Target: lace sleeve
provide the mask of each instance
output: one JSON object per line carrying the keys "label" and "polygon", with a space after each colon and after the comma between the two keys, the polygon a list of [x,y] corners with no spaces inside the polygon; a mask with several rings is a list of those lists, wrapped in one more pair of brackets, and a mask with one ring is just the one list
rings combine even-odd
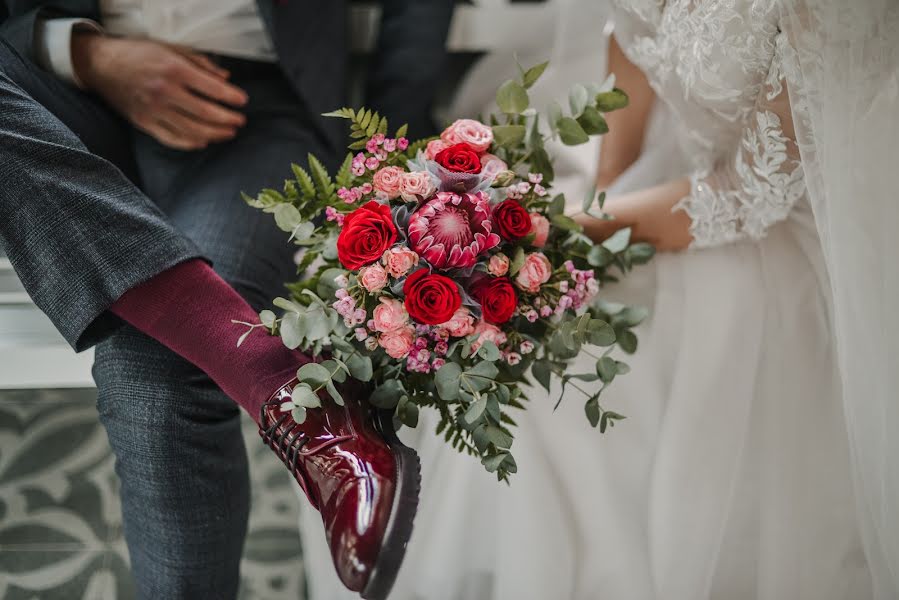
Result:
{"label": "lace sleeve", "polygon": [[788,52],[786,36],[782,33],[777,36],[774,56],[766,79],[753,110],[747,119],[739,143],[733,152],[712,170],[691,175],[691,192],[673,208],[684,211],[692,218],[691,233],[694,239],[690,247],[699,248],[721,245],[745,239],[761,240],[771,225],[786,219],[795,204],[806,193],[793,124],[785,74]]}

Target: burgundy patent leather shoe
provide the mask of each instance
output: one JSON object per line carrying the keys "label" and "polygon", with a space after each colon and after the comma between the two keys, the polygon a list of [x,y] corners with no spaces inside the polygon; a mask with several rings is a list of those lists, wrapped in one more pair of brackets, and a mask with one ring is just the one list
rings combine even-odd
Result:
{"label": "burgundy patent leather shoe", "polygon": [[346,406],[341,407],[328,399],[321,408],[307,411],[307,420],[298,425],[288,412],[282,412],[281,404],[291,398],[291,394],[298,381],[294,379],[274,394],[261,410],[260,433],[264,442],[271,446],[291,471],[314,507],[320,511],[335,567],[344,585],[367,600],[384,600],[390,592],[403,559],[417,509],[420,486],[420,462],[416,453],[401,443],[395,435],[389,416],[346,393]]}

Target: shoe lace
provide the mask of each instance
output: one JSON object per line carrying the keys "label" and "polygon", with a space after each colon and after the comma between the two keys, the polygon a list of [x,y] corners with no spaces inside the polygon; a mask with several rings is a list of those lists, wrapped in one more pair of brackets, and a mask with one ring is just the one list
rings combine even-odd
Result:
{"label": "shoe lace", "polygon": [[[297,480],[302,490],[313,505],[318,508],[317,504],[311,493],[304,473],[297,468],[302,449],[309,443],[310,439],[301,429],[291,438],[290,434],[298,430],[299,425],[286,412],[266,427],[266,407],[279,407],[281,403],[279,400],[269,400],[260,409],[260,432],[263,442],[271,448],[280,456]],[[277,429],[289,419],[293,422],[281,434],[276,436]]]}

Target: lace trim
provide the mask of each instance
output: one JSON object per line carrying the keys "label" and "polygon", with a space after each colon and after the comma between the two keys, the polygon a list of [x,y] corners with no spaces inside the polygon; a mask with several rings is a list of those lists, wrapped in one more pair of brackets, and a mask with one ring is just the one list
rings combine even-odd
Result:
{"label": "lace trim", "polygon": [[705,172],[691,176],[691,193],[676,204],[673,210],[683,210],[692,219],[691,232],[694,238],[691,248],[702,248],[731,243],[746,238],[757,240],[764,238],[769,226],[786,219],[794,206],[804,195],[806,190],[800,162],[789,157],[787,144],[790,140],[783,133],[779,117],[772,112],[761,111],[756,114],[756,127],[747,129],[741,146],[734,159],[733,170],[736,182],[720,181],[721,175]]}

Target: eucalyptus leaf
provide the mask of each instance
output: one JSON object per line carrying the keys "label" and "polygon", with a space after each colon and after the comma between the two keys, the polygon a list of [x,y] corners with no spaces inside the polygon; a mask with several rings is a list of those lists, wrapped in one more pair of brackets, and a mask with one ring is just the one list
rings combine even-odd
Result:
{"label": "eucalyptus leaf", "polygon": [[330,268],[321,273],[318,283],[316,287],[316,291],[319,297],[328,299],[335,298],[335,294],[339,287],[335,280],[339,277],[347,275],[344,270],[336,268]]}
{"label": "eucalyptus leaf", "polygon": [[495,142],[498,146],[505,147],[512,147],[521,144],[525,138],[527,129],[522,125],[499,125],[492,128],[494,134]]}
{"label": "eucalyptus leaf", "polygon": [[601,245],[595,245],[591,247],[586,256],[588,264],[595,267],[604,267],[609,265],[614,261],[615,255]]}
{"label": "eucalyptus leaf", "polygon": [[600,112],[595,108],[591,106],[587,106],[581,115],[577,120],[584,130],[589,135],[602,135],[608,133],[609,129],[607,122]]}
{"label": "eucalyptus leaf", "polygon": [[404,395],[405,391],[401,382],[395,379],[388,379],[376,388],[370,397],[371,404],[378,408],[387,409],[392,409],[398,405],[400,398]]}
{"label": "eucalyptus leaf", "polygon": [[337,405],[344,406],[345,402],[342,396],[337,389],[333,382],[333,380],[329,380],[325,386],[327,391]]}
{"label": "eucalyptus leaf", "polygon": [[510,455],[504,451],[493,455],[483,457],[481,460],[482,464],[488,472],[492,473],[496,472]]}
{"label": "eucalyptus leaf", "polygon": [[558,102],[552,101],[548,107],[547,112],[548,112],[547,117],[551,128],[554,133],[559,129],[559,124],[563,117],[563,111]]}
{"label": "eucalyptus leaf", "polygon": [[618,336],[618,344],[625,353],[632,354],[637,351],[638,341],[636,335],[630,331],[622,331]]}
{"label": "eucalyptus leaf", "polygon": [[550,391],[551,369],[551,363],[545,359],[541,359],[533,362],[531,369],[532,374],[539,384],[543,386],[548,392]]}
{"label": "eucalyptus leaf", "polygon": [[544,62],[527,69],[523,75],[523,83],[525,88],[528,89],[536,83],[542,75],[548,66],[550,62]]}
{"label": "eucalyptus leaf", "polygon": [[596,427],[599,423],[601,416],[601,410],[599,406],[598,399],[594,396],[587,401],[585,405],[585,413],[592,427]]}
{"label": "eucalyptus leaf", "polygon": [[620,229],[611,236],[602,242],[602,246],[611,252],[615,254],[623,251],[627,248],[630,241],[631,234],[631,230],[629,227]]}
{"label": "eucalyptus leaf", "polygon": [[346,358],[346,364],[352,377],[362,382],[367,382],[371,380],[373,375],[373,368],[371,358],[367,356],[358,353],[354,353]]}
{"label": "eucalyptus leaf", "polygon": [[294,350],[300,346],[305,335],[300,320],[300,315],[297,313],[288,313],[282,319],[279,331],[283,342],[286,347]]}
{"label": "eucalyptus leaf", "polygon": [[506,449],[510,448],[513,442],[513,438],[507,433],[498,427],[492,425],[488,425],[485,430],[485,435],[488,441],[498,448]]}
{"label": "eucalyptus leaf", "polygon": [[291,204],[286,203],[277,205],[274,211],[275,222],[279,229],[286,232],[293,232],[303,221],[302,215],[296,207]]}
{"label": "eucalyptus leaf", "polygon": [[447,362],[435,373],[435,384],[439,395],[443,400],[448,401],[454,400],[458,398],[461,380],[462,369],[459,364],[452,362]]}
{"label": "eucalyptus leaf", "polygon": [[270,328],[273,326],[276,319],[276,316],[274,312],[270,310],[264,310],[260,312],[260,320],[266,327]]}
{"label": "eucalyptus leaf", "polygon": [[629,101],[627,94],[622,90],[618,88],[614,88],[613,90],[601,93],[597,95],[596,100],[597,108],[603,112],[608,112],[620,109],[626,107]]}
{"label": "eucalyptus leaf", "polygon": [[615,316],[614,323],[621,323],[629,327],[635,327],[644,321],[649,315],[649,311],[647,308],[639,306],[629,306]]}
{"label": "eucalyptus leaf", "polygon": [[560,215],[555,215],[551,217],[551,223],[555,226],[566,231],[578,232],[582,231],[582,227],[570,217],[561,213]]}
{"label": "eucalyptus leaf", "polygon": [[301,406],[297,406],[291,410],[291,415],[294,421],[298,424],[303,424],[307,417],[307,409]]}
{"label": "eucalyptus leaf", "polygon": [[593,345],[604,347],[613,345],[616,341],[616,335],[615,331],[611,325],[599,319],[593,319],[587,327],[587,342]]}
{"label": "eucalyptus leaf", "polygon": [[479,349],[478,356],[485,361],[494,362],[500,359],[500,352],[496,344],[488,340],[483,343]]}
{"label": "eucalyptus leaf", "polygon": [[651,244],[645,243],[636,243],[629,247],[628,252],[633,263],[637,265],[644,264],[650,261],[655,256],[655,249]]}
{"label": "eucalyptus leaf", "polygon": [[310,386],[304,383],[300,383],[292,390],[292,402],[297,406],[307,408],[317,408],[321,406],[321,400],[319,397]]}
{"label": "eucalyptus leaf", "polygon": [[599,359],[596,364],[596,371],[603,383],[610,383],[618,373],[616,361],[610,357],[606,356]]}
{"label": "eucalyptus leaf", "polygon": [[510,263],[509,274],[513,276],[517,274],[523,266],[526,258],[525,250],[521,247],[518,247]]}
{"label": "eucalyptus leaf", "polygon": [[558,123],[558,128],[561,141],[566,145],[573,146],[583,144],[589,142],[589,137],[582,127],[574,118],[568,117],[563,117]]}
{"label": "eucalyptus leaf", "polygon": [[584,85],[576,83],[571,88],[569,94],[569,102],[572,115],[575,119],[581,116],[588,104],[589,100],[588,91]]}
{"label": "eucalyptus leaf", "polygon": [[513,80],[509,80],[501,85],[496,95],[496,102],[502,112],[509,114],[519,114],[526,110],[529,106],[529,99],[528,94],[524,86]]}
{"label": "eucalyptus leaf", "polygon": [[300,381],[309,383],[310,385],[319,386],[324,384],[331,379],[330,371],[325,367],[317,363],[307,363],[298,369],[297,373],[297,377]]}
{"label": "eucalyptus leaf", "polygon": [[470,425],[472,425],[478,421],[484,414],[487,408],[488,401],[487,397],[482,397],[472,404],[466,412],[464,416],[465,421]]}

